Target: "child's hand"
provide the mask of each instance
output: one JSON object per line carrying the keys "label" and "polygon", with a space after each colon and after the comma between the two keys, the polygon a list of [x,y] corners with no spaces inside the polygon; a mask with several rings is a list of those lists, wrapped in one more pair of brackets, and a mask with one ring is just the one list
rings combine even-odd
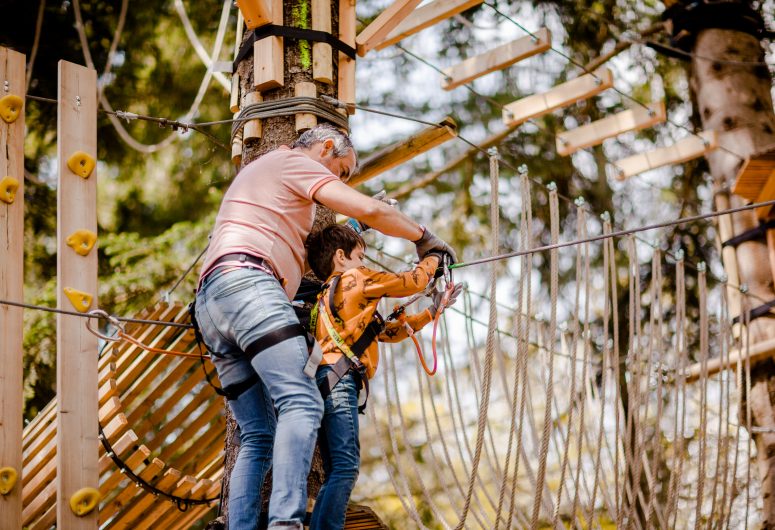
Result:
{"label": "child's hand", "polygon": [[457,283],[453,288],[447,301],[445,303],[444,298],[446,291],[436,291],[432,297],[432,304],[429,309],[433,317],[435,318],[439,311],[442,311],[454,304],[463,288],[463,283]]}

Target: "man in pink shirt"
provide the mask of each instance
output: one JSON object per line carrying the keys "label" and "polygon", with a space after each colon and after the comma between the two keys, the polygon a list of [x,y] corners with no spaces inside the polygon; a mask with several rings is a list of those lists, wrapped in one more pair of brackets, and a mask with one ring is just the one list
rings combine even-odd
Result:
{"label": "man in pink shirt", "polygon": [[299,286],[305,267],[304,243],[313,223],[316,202],[389,235],[414,241],[421,260],[429,251],[444,252],[457,259],[452,248],[432,233],[387,204],[361,194],[344,184],[358,164],[350,138],[334,127],[322,125],[303,133],[290,149],[285,146],[268,153],[243,168],[223,198],[202,269],[196,300],[196,318],[240,430],[241,447],[231,476],[229,499],[229,530],[257,529],[261,501],[260,492],[266,471],[272,466],[273,482],[269,510],[269,528],[301,529],[306,512],[307,479],[317,432],[323,412],[323,403],[314,379],[315,367],[305,370],[309,357],[306,335],[290,303]]}

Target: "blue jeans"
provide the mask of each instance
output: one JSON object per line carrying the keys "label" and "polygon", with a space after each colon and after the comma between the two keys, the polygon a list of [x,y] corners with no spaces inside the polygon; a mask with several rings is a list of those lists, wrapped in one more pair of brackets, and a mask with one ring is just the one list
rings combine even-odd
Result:
{"label": "blue jeans", "polygon": [[[358,407],[358,392],[355,379],[349,371],[338,383],[324,402],[324,414],[319,433],[319,442],[325,473],[325,480],[319,492],[314,508],[309,530],[340,530],[344,527],[347,505],[359,473],[360,457]],[[326,379],[326,374],[332,370],[330,366],[324,365],[319,368],[316,376],[319,383]]]}
{"label": "blue jeans", "polygon": [[228,404],[240,428],[241,444],[236,462],[231,474],[229,498],[229,530],[253,530],[257,528],[261,504],[260,493],[266,472],[273,465],[273,481],[269,509],[269,528],[277,527],[302,529],[302,523],[306,514],[307,480],[317,433],[323,410],[322,400],[314,381],[302,372],[309,355],[304,337],[292,338],[264,350],[249,361],[242,353],[248,345],[266,333],[298,321],[285,292],[274,277],[258,269],[244,268],[223,273],[216,271],[209,276],[197,293],[196,313],[204,341],[211,350],[224,356],[212,359],[223,386],[245,381],[254,371],[260,378],[260,382]]}

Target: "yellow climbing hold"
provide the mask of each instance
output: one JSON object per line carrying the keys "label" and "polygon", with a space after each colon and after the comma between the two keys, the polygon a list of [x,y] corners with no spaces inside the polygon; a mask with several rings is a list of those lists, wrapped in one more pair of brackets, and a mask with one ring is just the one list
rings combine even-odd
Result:
{"label": "yellow climbing hold", "polygon": [[15,195],[18,189],[19,185],[19,181],[13,177],[7,176],[0,180],[0,200],[9,204],[13,203],[15,199]]}
{"label": "yellow climbing hold", "polygon": [[0,99],[0,116],[6,123],[13,123],[18,117],[23,107],[23,101],[21,97],[10,94],[12,95],[7,95]]}
{"label": "yellow climbing hold", "polygon": [[90,513],[97,505],[101,497],[100,493],[96,488],[90,487],[86,487],[79,490],[72,495],[70,499],[70,508],[76,516],[82,517]]}
{"label": "yellow climbing hold", "polygon": [[88,154],[82,151],[77,151],[70,156],[70,157],[67,161],[67,167],[75,174],[85,179],[89,177],[95,166],[95,159]]}
{"label": "yellow climbing hold", "polygon": [[5,495],[9,494],[15,485],[18,477],[17,471],[12,467],[2,467],[0,470],[0,494]]}
{"label": "yellow climbing hold", "polygon": [[89,294],[66,286],[63,291],[76,310],[80,312],[86,312],[90,308],[93,297]]}
{"label": "yellow climbing hold", "polygon": [[77,254],[84,256],[88,255],[97,240],[97,234],[88,230],[83,229],[73,232],[66,240],[66,244],[72,248]]}

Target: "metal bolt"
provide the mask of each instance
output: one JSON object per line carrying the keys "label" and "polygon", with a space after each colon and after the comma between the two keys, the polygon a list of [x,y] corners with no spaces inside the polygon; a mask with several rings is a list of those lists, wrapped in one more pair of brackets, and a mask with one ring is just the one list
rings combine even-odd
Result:
{"label": "metal bolt", "polygon": [[611,221],[611,216],[609,212],[607,210],[600,215],[600,217],[603,221],[607,223]]}
{"label": "metal bolt", "polygon": [[498,151],[497,147],[491,147],[487,149],[488,156],[493,157],[497,157],[498,155]]}
{"label": "metal bolt", "polygon": [[75,101],[76,101],[76,105],[79,106],[81,105],[81,100],[80,96],[76,96]]}
{"label": "metal bolt", "polygon": [[10,81],[6,80],[4,82],[4,91],[7,92],[9,91],[9,86],[10,88],[9,82]]}
{"label": "metal bolt", "polygon": [[726,273],[722,273],[719,277],[719,281],[723,283],[726,283],[728,280],[728,276]]}
{"label": "metal bolt", "polygon": [[749,288],[747,284],[744,283],[739,286],[739,291],[744,294],[748,293],[749,292]]}
{"label": "metal bolt", "polygon": [[518,168],[518,173],[519,171],[520,175],[526,175],[528,172],[528,168],[526,164],[521,164]]}
{"label": "metal bolt", "polygon": [[557,190],[557,184],[553,181],[549,183],[546,185],[548,191],[553,192]]}
{"label": "metal bolt", "polygon": [[577,207],[581,207],[585,205],[585,200],[583,196],[580,196],[576,198],[574,202]]}
{"label": "metal bolt", "polygon": [[683,249],[680,249],[675,252],[675,257],[676,261],[683,261],[685,256],[685,253]]}
{"label": "metal bolt", "polygon": [[707,269],[707,267],[706,262],[703,261],[698,263],[697,268],[698,272],[703,273],[705,273]]}

